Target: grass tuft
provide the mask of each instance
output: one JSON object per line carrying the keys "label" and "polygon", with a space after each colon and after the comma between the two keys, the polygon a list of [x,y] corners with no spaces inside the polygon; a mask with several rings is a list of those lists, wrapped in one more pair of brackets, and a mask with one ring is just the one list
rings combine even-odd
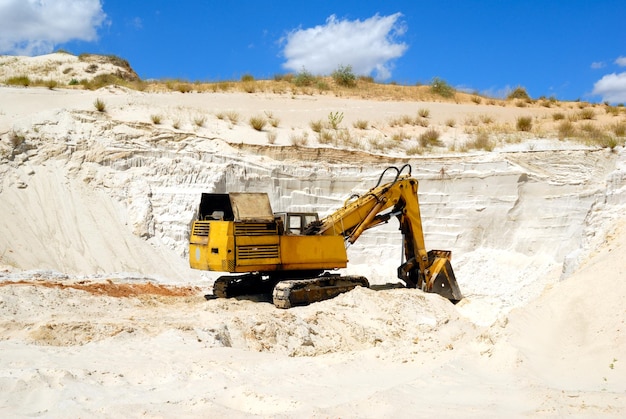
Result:
{"label": "grass tuft", "polygon": [[439,140],[440,134],[436,129],[431,128],[426,131],[420,135],[418,139],[420,144],[423,148],[433,146],[438,146],[442,145],[441,141]]}
{"label": "grass tuft", "polygon": [[574,124],[570,121],[568,120],[564,120],[559,123],[557,130],[558,132],[558,138],[562,140],[564,139],[573,137],[575,135],[576,131]]}
{"label": "grass tuft", "polygon": [[595,118],[595,114],[594,110],[589,108],[585,108],[580,111],[579,114],[580,119],[585,120],[592,120]]}
{"label": "grass tuft", "polygon": [[258,131],[262,131],[266,124],[267,124],[267,120],[262,116],[254,116],[249,119],[249,123],[252,128]]}
{"label": "grass tuft", "polygon": [[418,110],[418,113],[419,117],[424,118],[428,118],[430,115],[430,110],[426,108],[422,108]]}
{"label": "grass tuft", "polygon": [[201,115],[200,115],[193,117],[193,123],[198,127],[203,127],[206,121],[206,117]]}
{"label": "grass tuft", "polygon": [[106,105],[104,101],[99,98],[97,98],[94,102],[94,106],[97,111],[102,113],[106,111]]}
{"label": "grass tuft", "polygon": [[524,116],[526,117],[519,117],[517,118],[516,127],[518,131],[528,132],[531,131],[533,125],[532,121],[532,117],[528,116]]}
{"label": "grass tuft", "polygon": [[310,121],[309,125],[313,132],[319,133],[323,130],[324,126],[324,124],[322,120],[318,120],[314,121]]}
{"label": "grass tuft", "polygon": [[353,124],[353,127],[357,129],[363,130],[367,130],[369,126],[369,124],[367,120],[358,119],[360,120],[356,120]]}

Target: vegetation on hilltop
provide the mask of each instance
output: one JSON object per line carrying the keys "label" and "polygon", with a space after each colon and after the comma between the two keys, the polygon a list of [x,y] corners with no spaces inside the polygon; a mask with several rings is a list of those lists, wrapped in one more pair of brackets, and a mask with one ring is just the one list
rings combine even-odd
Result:
{"label": "vegetation on hilltop", "polygon": [[[13,76],[4,80],[4,84],[24,87],[43,86],[52,89],[60,86],[95,90],[112,85],[150,92],[208,93],[217,92],[270,93],[294,98],[300,95],[331,95],[345,98],[423,102],[443,102],[497,107],[512,106],[529,109],[529,115],[518,115],[515,122],[498,121],[488,112],[468,117],[464,122],[448,118],[433,125],[433,116],[428,108],[422,108],[414,115],[395,116],[382,125],[361,119],[352,122],[352,128],[340,126],[345,114],[331,111],[327,121],[310,121],[310,130],[290,137],[292,145],[302,146],[310,142],[309,134],[316,137],[318,144],[382,151],[401,148],[408,154],[420,154],[430,149],[446,147],[440,138],[451,130],[464,139],[447,146],[452,151],[465,151],[473,149],[491,150],[500,144],[523,141],[534,138],[553,138],[561,140],[574,140],[612,149],[626,142],[626,111],[623,105],[593,104],[580,101],[566,102],[544,97],[533,99],[524,87],[518,86],[504,100],[458,90],[437,76],[427,85],[406,85],[377,83],[371,77],[355,75],[351,66],[340,66],[329,75],[315,75],[303,68],[297,73],[278,74],[268,80],[259,80],[249,73],[243,74],[239,80],[205,82],[184,80],[160,80],[142,81],[126,60],[113,55],[105,56],[82,54],[78,58],[81,63],[88,63],[80,79],[73,78],[69,83],[23,75]],[[270,129],[278,127],[279,119],[266,112],[266,116],[256,115],[247,120],[254,131],[264,131],[268,137],[268,142],[273,144],[276,139],[276,132]],[[236,126],[242,115],[220,112],[215,116]],[[118,70],[114,73],[97,74],[102,64],[113,64]],[[192,126],[202,129],[207,117],[199,115],[194,118]],[[152,115],[152,124],[160,125],[166,116]],[[180,118],[173,118],[173,128],[180,129]],[[539,107],[546,112],[536,112]]]}

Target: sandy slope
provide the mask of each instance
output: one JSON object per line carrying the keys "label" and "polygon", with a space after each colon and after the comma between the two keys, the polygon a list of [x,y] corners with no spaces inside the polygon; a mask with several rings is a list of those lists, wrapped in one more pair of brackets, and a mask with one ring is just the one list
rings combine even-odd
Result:
{"label": "sandy slope", "polygon": [[[368,149],[289,148],[290,134],[307,131],[309,122],[342,109],[348,122],[364,117],[384,133],[387,119],[428,107],[443,131],[447,117],[459,120],[491,111],[496,119],[513,121],[519,113],[551,113],[552,109],[359,100],[318,95],[144,93],[112,87],[95,91],[0,88],[0,411],[5,416],[150,416],[285,417],[546,416],[623,417],[626,412],[626,347],[624,320],[626,234],[623,215],[626,204],[626,153],[619,147],[614,153],[541,138],[499,147],[495,152],[450,153],[408,158],[399,148],[384,156],[370,154]],[[352,193],[371,188],[384,167],[409,162],[419,183],[427,246],[454,250],[454,267],[465,299],[455,307],[439,297],[393,286],[399,250],[396,224],[366,233],[350,251],[350,272],[368,275],[376,289],[357,289],[332,300],[284,311],[259,298],[228,300],[204,298],[215,275],[190,271],[185,260],[186,236],[201,191],[267,191],[276,210],[334,210]],[[268,146],[266,133],[253,131],[244,120],[266,110],[281,119],[276,144]],[[242,122],[224,122],[216,112],[236,109]],[[446,142],[462,141],[463,127],[446,130]],[[104,98],[109,109],[104,115],[92,109],[95,98]],[[166,115],[165,124],[151,124],[150,114]],[[196,115],[206,116],[204,127],[193,126]]]}

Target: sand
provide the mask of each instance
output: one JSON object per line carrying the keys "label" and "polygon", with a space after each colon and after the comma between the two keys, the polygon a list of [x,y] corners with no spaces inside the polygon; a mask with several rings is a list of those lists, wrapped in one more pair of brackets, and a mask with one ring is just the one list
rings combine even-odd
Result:
{"label": "sand", "polygon": [[[89,417],[297,417],[536,416],[623,417],[626,413],[626,345],[624,301],[626,269],[626,152],[621,146],[612,151],[535,134],[518,142],[503,142],[492,151],[450,151],[467,139],[465,122],[486,114],[504,125],[527,113],[546,119],[557,109],[440,102],[380,101],[317,95],[266,93],[149,93],[114,87],[92,90],[0,87],[0,411],[4,416]],[[275,210],[333,212],[351,193],[369,190],[385,167],[410,163],[418,181],[427,247],[453,250],[453,266],[465,299],[455,306],[439,296],[402,288],[395,277],[401,246],[395,222],[365,233],[349,251],[348,273],[368,276],[373,289],[358,288],[331,300],[283,311],[262,297],[215,299],[209,293],[217,274],[190,270],[186,257],[188,230],[202,192],[267,191]],[[394,132],[388,120],[417,112],[428,107],[432,126],[440,128],[446,146],[424,155],[407,156],[405,149],[373,150],[367,138]],[[309,123],[337,111],[345,112],[344,127],[358,133],[351,123],[364,118],[370,125],[354,146],[318,144]],[[251,116],[270,114],[280,119],[274,144],[246,123]],[[292,137],[308,135],[307,147],[292,147]],[[92,103],[99,98],[107,104],[107,112],[97,112]],[[220,112],[238,113],[238,122],[220,119]],[[150,121],[155,114],[163,115],[160,125]],[[446,124],[450,118],[460,121],[453,129]]]}

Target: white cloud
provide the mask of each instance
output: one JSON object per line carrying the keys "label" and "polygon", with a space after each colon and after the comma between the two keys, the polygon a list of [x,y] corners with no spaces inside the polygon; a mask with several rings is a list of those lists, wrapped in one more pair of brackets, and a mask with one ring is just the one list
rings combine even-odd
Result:
{"label": "white cloud", "polygon": [[390,78],[392,66],[391,61],[402,56],[408,47],[405,43],[396,42],[397,37],[402,36],[406,31],[406,27],[399,20],[401,14],[397,13],[389,16],[382,16],[376,15],[364,20],[338,20],[333,14],[328,18],[325,24],[306,29],[298,29],[291,32],[282,40],[285,44],[283,52],[286,60],[282,67],[294,71],[299,71],[303,68],[315,74],[330,74],[341,65],[351,66],[354,73],[360,75],[368,75],[375,73],[376,78],[384,80]]}
{"label": "white cloud", "polygon": [[616,64],[622,67],[626,67],[626,56],[619,56],[615,61]]}
{"label": "white cloud", "polygon": [[593,94],[601,96],[603,101],[606,101],[612,103],[622,103],[626,102],[626,72],[618,74],[614,73],[606,75],[594,84]]}
{"label": "white cloud", "polygon": [[606,63],[602,62],[594,62],[591,64],[591,68],[594,69],[601,69],[605,67],[606,65]]}
{"label": "white cloud", "polygon": [[0,0],[0,53],[27,55],[34,55],[52,52],[55,45],[72,40],[94,41],[97,37],[97,28],[102,24],[106,17],[100,0]]}

